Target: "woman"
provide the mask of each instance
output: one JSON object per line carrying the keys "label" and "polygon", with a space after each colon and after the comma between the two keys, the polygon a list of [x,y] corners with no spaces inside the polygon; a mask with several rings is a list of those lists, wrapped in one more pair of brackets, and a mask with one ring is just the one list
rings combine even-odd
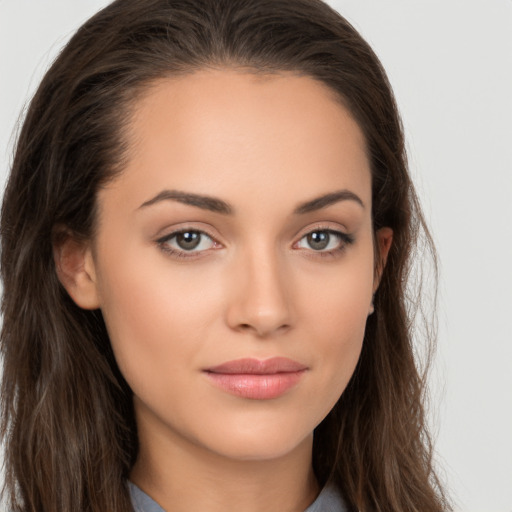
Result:
{"label": "woman", "polygon": [[3,434],[6,444],[6,488],[13,510],[44,511],[276,510],[440,511],[448,507],[433,470],[422,405],[423,380],[415,365],[405,295],[410,256],[423,221],[407,171],[400,120],[389,85],[377,57],[347,22],[318,0],[118,0],[93,17],[77,32],[45,76],[31,104],[20,137],[2,208],[3,347]]}

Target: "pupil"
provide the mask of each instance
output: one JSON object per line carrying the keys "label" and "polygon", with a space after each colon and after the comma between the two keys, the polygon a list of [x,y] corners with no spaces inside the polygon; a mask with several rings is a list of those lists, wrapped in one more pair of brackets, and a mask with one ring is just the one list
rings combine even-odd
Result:
{"label": "pupil", "polygon": [[308,242],[311,248],[319,250],[324,249],[328,246],[330,238],[329,232],[323,231],[319,231],[317,232],[312,232],[307,236]]}
{"label": "pupil", "polygon": [[185,232],[177,235],[176,240],[179,247],[185,250],[190,250],[195,248],[199,245],[200,241],[200,234],[196,232]]}

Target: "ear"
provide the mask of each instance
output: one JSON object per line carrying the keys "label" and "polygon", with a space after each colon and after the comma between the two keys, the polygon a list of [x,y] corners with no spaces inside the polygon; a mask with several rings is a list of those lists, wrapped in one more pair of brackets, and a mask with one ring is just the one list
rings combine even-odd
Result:
{"label": "ear", "polygon": [[376,256],[377,260],[376,265],[376,270],[374,276],[373,291],[374,295],[379,286],[383,271],[385,267],[390,248],[391,248],[393,236],[393,230],[388,227],[382,227],[376,233],[376,243],[377,247]]}
{"label": "ear", "polygon": [[91,247],[89,242],[79,240],[70,233],[66,232],[60,234],[57,241],[53,243],[53,253],[57,275],[61,283],[75,303],[81,308],[90,310],[99,308],[99,300],[94,262]]}

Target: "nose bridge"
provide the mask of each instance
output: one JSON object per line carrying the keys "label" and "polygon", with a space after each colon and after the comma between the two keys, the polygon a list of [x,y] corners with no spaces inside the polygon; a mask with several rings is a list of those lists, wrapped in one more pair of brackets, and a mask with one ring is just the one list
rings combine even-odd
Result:
{"label": "nose bridge", "polygon": [[231,327],[238,329],[251,330],[261,336],[267,336],[277,331],[290,327],[292,322],[289,284],[284,259],[274,245],[260,240],[246,245],[240,250],[236,258],[236,269],[233,275],[233,283],[235,292],[232,296],[228,317]]}

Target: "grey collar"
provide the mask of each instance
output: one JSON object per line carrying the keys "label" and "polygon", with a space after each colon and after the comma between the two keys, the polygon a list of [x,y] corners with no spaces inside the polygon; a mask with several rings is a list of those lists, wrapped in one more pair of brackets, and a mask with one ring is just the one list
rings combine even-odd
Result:
{"label": "grey collar", "polygon": [[[304,512],[346,512],[347,510],[339,490],[332,484],[327,484],[322,490],[316,499]],[[133,483],[128,481],[128,488],[131,496],[134,512],[166,512],[163,508]]]}

